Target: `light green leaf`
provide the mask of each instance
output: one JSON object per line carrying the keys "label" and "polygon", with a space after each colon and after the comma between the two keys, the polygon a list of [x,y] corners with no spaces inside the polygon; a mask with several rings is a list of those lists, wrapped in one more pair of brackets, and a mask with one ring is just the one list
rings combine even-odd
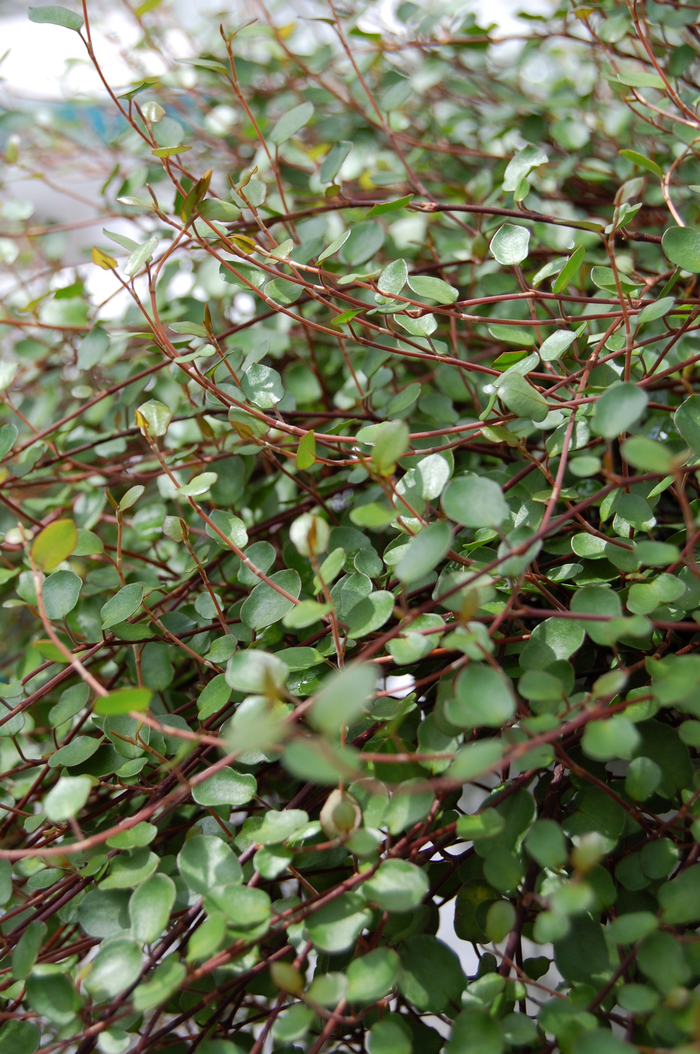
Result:
{"label": "light green leaf", "polygon": [[504,402],[508,409],[519,417],[528,418],[537,422],[543,421],[548,415],[550,408],[545,397],[539,392],[518,372],[513,369],[502,375],[497,388],[499,398]]}
{"label": "light green leaf", "polygon": [[521,226],[510,224],[505,224],[495,234],[490,245],[491,252],[499,264],[504,266],[519,265],[527,258],[529,251],[530,230]]}
{"label": "light green leaf", "polygon": [[555,361],[571,346],[576,337],[575,332],[567,330],[558,330],[543,341],[539,353],[542,360],[546,362]]}
{"label": "light green leaf", "polygon": [[132,276],[136,275],[152,257],[159,244],[159,240],[156,236],[152,236],[145,242],[134,250],[130,255],[123,269],[125,274]]}
{"label": "light green leaf", "polygon": [[270,133],[269,138],[274,145],[280,146],[302,129],[309,121],[314,113],[314,105],[310,102],[305,102],[289,110],[279,119]]}
{"label": "light green leaf", "polygon": [[90,778],[86,776],[77,776],[75,777],[61,777],[44,799],[43,807],[47,817],[52,823],[62,823],[74,817],[83,807],[87,801],[92,784]]}
{"label": "light green leaf", "polygon": [[361,931],[371,923],[372,914],[360,897],[354,893],[344,893],[319,908],[310,915],[306,923],[309,938],[318,950],[334,954],[338,954],[352,948]]}
{"label": "light green leaf", "polygon": [[438,521],[426,527],[412,539],[405,553],[396,565],[394,570],[397,578],[404,583],[410,583],[423,577],[431,571],[443,560],[452,542],[452,532],[448,524],[444,521]]}
{"label": "light green leaf", "polygon": [[196,786],[193,790],[193,797],[195,801],[204,806],[213,807],[224,805],[229,805],[237,807],[248,803],[257,792],[257,781],[251,773],[240,773],[230,767],[221,770],[206,780]]}
{"label": "light green leaf", "polygon": [[136,940],[146,944],[152,943],[160,937],[166,926],[175,900],[176,888],[171,878],[161,873],[156,873],[147,878],[136,887],[129,900],[129,914],[131,921],[131,931]]}
{"label": "light green leaf", "polygon": [[315,727],[326,732],[334,732],[346,725],[351,725],[366,708],[373,694],[377,680],[377,672],[372,665],[349,664],[340,672],[325,680],[321,690],[312,702],[309,714],[311,720]]}
{"label": "light green leaf", "polygon": [[666,230],[662,239],[663,250],[669,260],[674,264],[691,273],[700,273],[700,232],[688,227],[671,227]]}
{"label": "light green leaf", "polygon": [[377,287],[384,296],[391,297],[400,294],[406,283],[408,276],[408,268],[405,260],[398,259],[391,262],[381,273],[377,280]]}
{"label": "light green leaf", "polygon": [[78,32],[82,27],[84,22],[83,17],[79,14],[63,7],[59,6],[44,6],[40,7],[29,7],[28,13],[29,20],[36,23],[45,23],[54,24]]}
{"label": "light green leaf", "polygon": [[31,550],[32,559],[42,571],[52,571],[72,554],[76,546],[78,539],[76,525],[72,520],[65,519],[55,521],[42,529],[34,539]]}
{"label": "light green leaf", "polygon": [[[322,183],[329,183],[334,181],[345,159],[353,148],[353,142],[342,140],[334,145],[323,161],[320,168],[320,178]],[[346,237],[350,234],[348,231]]]}
{"label": "light green leaf", "polygon": [[181,963],[177,961],[176,956],[170,955],[165,960],[150,976],[148,981],[137,986],[133,994],[133,1002],[134,1010],[138,1012],[144,1011],[167,1001],[173,992],[179,988],[186,976],[186,967]]}
{"label": "light green leaf", "polygon": [[411,290],[418,295],[435,301],[441,304],[452,304],[457,300],[459,293],[457,289],[440,279],[431,276],[419,275],[409,275],[408,284]]}
{"label": "light green leaf", "polygon": [[477,663],[471,662],[457,677],[454,687],[454,697],[445,702],[445,715],[452,724],[459,728],[490,727],[498,727],[510,720],[515,712],[515,697],[510,683],[501,673],[485,663]]}
{"label": "light green leaf", "polygon": [[144,587],[139,583],[133,583],[123,587],[102,606],[100,613],[103,629],[107,629],[119,623],[127,620],[139,610],[144,596]]}
{"label": "light green leaf", "polygon": [[500,485],[486,477],[470,474],[452,479],[448,484],[442,496],[442,507],[445,514],[455,522],[471,528],[498,527],[508,514],[509,510]]}
{"label": "light green leaf", "polygon": [[142,956],[140,947],[135,941],[125,937],[117,937],[103,943],[91,965],[90,971],[84,981],[85,989],[97,1003],[105,1002],[114,998],[131,985],[139,976],[142,964]]}
{"label": "light green leaf", "polygon": [[377,903],[381,910],[393,912],[406,912],[419,905],[428,891],[429,885],[427,876],[422,869],[407,861],[396,859],[388,859],[383,862],[372,877],[364,885],[365,894],[370,902]]}
{"label": "light green leaf", "polygon": [[220,838],[197,835],[186,841],[177,858],[177,863],[181,876],[191,889],[200,894],[205,894],[214,889],[242,881],[242,870],[237,858],[230,848]]}
{"label": "light green leaf", "polygon": [[47,616],[52,620],[62,620],[77,604],[82,585],[82,581],[79,576],[70,571],[56,571],[45,580],[42,587],[43,598]]}
{"label": "light green leaf", "polygon": [[614,439],[626,432],[639,420],[646,410],[648,399],[646,391],[634,384],[626,382],[614,384],[605,390],[596,403],[591,427],[596,434],[608,439]]}
{"label": "light green leaf", "polygon": [[347,968],[348,987],[347,998],[349,1002],[363,1004],[372,1003],[386,996],[394,987],[398,976],[399,962],[397,954],[389,948],[378,948],[365,955],[354,959]]}

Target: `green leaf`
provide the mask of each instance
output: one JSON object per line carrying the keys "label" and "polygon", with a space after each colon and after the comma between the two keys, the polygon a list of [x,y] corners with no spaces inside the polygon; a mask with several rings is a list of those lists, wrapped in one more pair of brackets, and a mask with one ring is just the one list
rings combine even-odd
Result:
{"label": "green leaf", "polygon": [[222,805],[230,805],[236,807],[246,804],[252,799],[257,792],[257,781],[251,773],[240,773],[230,767],[221,770],[206,780],[196,786],[193,790],[193,797],[195,801],[204,806],[215,807]]}
{"label": "green leaf", "polygon": [[83,25],[84,21],[83,17],[79,14],[60,6],[46,6],[44,7],[29,7],[28,12],[29,20],[36,23],[46,23],[53,24],[79,32]]}
{"label": "green leaf", "polygon": [[101,890],[127,889],[132,888],[152,874],[159,864],[159,857],[145,846],[136,848],[130,851],[121,853],[113,859],[108,877],[102,880],[100,886]]}
{"label": "green leaf", "polygon": [[192,147],[188,145],[177,145],[155,149],[152,150],[153,156],[163,159],[171,157],[189,151]]}
{"label": "green leaf", "polygon": [[382,627],[390,617],[394,609],[395,601],[394,595],[385,589],[372,592],[353,606],[347,616],[348,630],[348,636],[356,638],[366,636]]}
{"label": "green leaf", "polygon": [[349,1003],[367,1004],[375,1002],[388,994],[396,984],[399,968],[399,958],[393,950],[386,948],[378,948],[365,955],[354,959],[347,968],[348,987],[346,995]]}
{"label": "green leaf", "polygon": [[87,801],[92,784],[90,778],[86,776],[77,776],[75,777],[61,777],[44,799],[43,807],[47,817],[52,823],[62,823],[74,817],[83,807]]}
{"label": "green leaf", "polygon": [[626,86],[643,88],[648,87],[664,90],[665,86],[663,80],[657,73],[645,70],[629,69],[619,73],[617,79],[622,84]]}
{"label": "green leaf", "polygon": [[242,881],[242,870],[237,858],[230,848],[220,838],[197,835],[186,841],[177,858],[178,868],[183,879],[192,890],[202,895],[218,888]]}
{"label": "green leaf", "polygon": [[8,1019],[0,1028],[0,1048],[10,1054],[34,1054],[38,1049],[41,1037],[38,1027],[33,1022],[17,1019]]}
{"label": "green leaf", "polygon": [[477,1007],[469,1007],[459,1014],[454,1021],[450,1038],[445,1047],[445,1054],[460,1054],[468,1049],[469,1054],[501,1054],[504,1047],[504,1040],[499,1022],[484,1009]]}
{"label": "green leaf", "polygon": [[145,435],[157,437],[165,435],[168,429],[172,415],[170,409],[163,403],[158,400],[150,400],[138,407],[136,411],[136,424]]}
{"label": "green leaf", "polygon": [[137,274],[152,257],[159,244],[159,239],[155,236],[152,237],[132,251],[123,269],[125,274],[129,276],[133,276]]}
{"label": "green leaf", "polygon": [[662,769],[650,758],[641,756],[634,758],[630,763],[625,778],[625,791],[634,801],[644,801],[655,792],[663,777]]}
{"label": "green leaf", "polygon": [[486,916],[485,931],[488,940],[498,943],[506,937],[514,927],[516,919],[515,907],[508,901],[496,901],[489,909]]}
{"label": "green leaf", "polygon": [[499,526],[510,512],[500,486],[491,479],[473,474],[453,478],[448,484],[442,496],[442,507],[445,515],[458,524],[472,528],[495,527]]}
{"label": "green leaf", "polygon": [[426,873],[414,864],[398,859],[388,859],[381,864],[375,873],[364,885],[365,895],[370,902],[378,904],[380,910],[394,912],[406,912],[419,905],[428,891],[429,883]]}
{"label": "green leaf", "polygon": [[399,561],[394,570],[397,578],[404,583],[410,583],[423,577],[431,571],[442,561],[451,545],[452,541],[452,532],[448,524],[444,521],[438,521],[424,528],[421,532],[412,539],[405,553]]}
{"label": "green leaf", "polygon": [[[241,608],[241,618],[244,624],[255,630],[261,629],[280,621],[294,606],[294,602],[283,595],[267,582],[261,582],[253,590]],[[283,570],[270,575],[270,582],[274,583],[293,597],[298,597],[301,590],[301,580],[296,570]]]}
{"label": "green leaf", "polygon": [[585,632],[581,625],[569,619],[558,619],[554,617],[542,622],[535,627],[520,657],[521,668],[525,670],[543,669],[555,661],[567,659],[579,649],[584,640]]}
{"label": "green leaf", "polygon": [[377,680],[377,672],[372,665],[350,664],[341,671],[326,679],[320,691],[313,700],[309,713],[310,719],[316,728],[325,732],[334,732],[339,730],[345,725],[351,725],[366,708],[373,695]]}
{"label": "green leaf", "polygon": [[504,402],[508,409],[519,417],[528,418],[537,422],[543,421],[548,415],[550,408],[545,397],[532,386],[520,373],[510,369],[507,373],[503,374],[498,384],[498,397]]}
{"label": "green leaf", "polygon": [[80,342],[78,350],[78,365],[81,370],[89,370],[100,364],[104,356],[111,346],[111,338],[101,325],[97,325]]}
{"label": "green leaf", "polygon": [[622,456],[628,463],[642,472],[657,473],[661,475],[666,475],[672,471],[674,460],[671,451],[660,442],[641,436],[634,436],[624,442],[621,449]]}
{"label": "green leaf", "polygon": [[318,256],[317,261],[319,264],[340,250],[350,236],[351,232],[349,229],[332,241]]}
{"label": "green leaf", "polygon": [[583,1029],[577,1035],[572,1048],[572,1054],[633,1054],[638,1048],[624,1041],[606,1029]]}
{"label": "green leaf", "polygon": [[81,1008],[82,1001],[69,977],[55,974],[44,974],[36,970],[26,979],[25,992],[30,1006],[36,1013],[45,1018],[56,1027],[63,1028],[73,1023],[77,1012]]}
{"label": "green leaf", "polygon": [[133,583],[123,587],[103,605],[100,611],[103,629],[107,629],[119,623],[127,620],[139,610],[144,596],[144,586],[139,583]]}
{"label": "green leaf", "polygon": [[55,521],[42,529],[34,539],[31,550],[32,559],[42,571],[53,571],[56,567],[70,556],[75,548],[78,540],[76,525],[72,520],[64,519]]}
{"label": "green leaf", "polygon": [[691,273],[700,273],[700,232],[687,227],[671,227],[665,231],[662,240],[663,251],[672,263]]}
{"label": "green leaf", "polygon": [[[209,520],[226,538],[231,540],[238,548],[245,548],[248,543],[248,535],[243,520],[226,510],[214,509],[209,514]],[[226,542],[209,523],[205,523],[205,532],[220,548],[226,548]],[[260,580],[256,575],[255,582]]]}
{"label": "green leaf", "polygon": [[564,836],[560,826],[554,820],[544,819],[537,821],[530,830],[526,838],[525,843],[528,853],[541,867],[556,870],[565,864],[568,856]]}
{"label": "green leaf", "polygon": [[399,988],[405,999],[417,1010],[440,1014],[453,1000],[458,1006],[466,981],[457,955],[443,942],[428,934],[419,934],[408,938],[399,947],[401,966]]}
{"label": "green leaf", "polygon": [[254,939],[267,933],[271,916],[271,904],[270,897],[264,890],[235,883],[210,889],[205,901],[205,908],[210,915],[213,909],[224,913],[232,933],[239,937]]}
{"label": "green leaf", "polygon": [[18,430],[14,424],[8,423],[0,427],[0,459],[5,457],[13,447],[18,437]]}
{"label": "green leaf", "polygon": [[674,422],[683,439],[696,454],[700,454],[700,395],[692,395],[683,402],[674,415]]}
{"label": "green leaf", "polygon": [[315,434],[312,430],[305,433],[301,438],[297,449],[296,462],[297,468],[301,470],[308,470],[316,461],[316,445]]}
{"label": "green leaf", "polygon": [[366,1039],[366,1047],[369,1054],[411,1054],[412,1048],[412,1042],[409,1028],[404,1019],[397,1014],[387,1014],[381,1019],[374,1022],[368,1032]]}
{"label": "green leaf", "polygon": [[56,571],[45,580],[42,587],[42,591],[47,617],[52,620],[62,620],[75,606],[79,598],[82,582],[79,576],[69,571]]}
{"label": "green leaf", "polygon": [[510,683],[502,674],[485,663],[476,663],[472,662],[459,673],[454,686],[454,697],[445,701],[445,715],[448,721],[459,728],[490,727],[499,727],[510,720],[515,712],[515,698]]}
{"label": "green leaf", "polygon": [[47,932],[46,924],[37,920],[32,920],[28,925],[12,952],[11,963],[11,974],[14,979],[23,979],[28,976],[40,952],[44,938]]}
{"label": "green leaf", "polygon": [[[272,409],[284,396],[284,390],[281,377],[277,371],[270,367],[260,364],[254,364],[247,371],[242,380],[242,389],[249,399],[257,406],[262,409]],[[281,303],[293,303],[301,293],[299,287],[294,287],[298,294],[292,299],[281,299]],[[269,282],[265,289],[271,295],[275,294],[268,288],[274,284]],[[275,288],[279,289],[279,281]]]}
{"label": "green leaf", "polygon": [[503,191],[512,192],[516,190],[521,180],[526,178],[532,169],[547,163],[549,159],[543,148],[532,145],[528,145],[512,157],[506,168],[503,179]]}
{"label": "green leaf", "polygon": [[460,816],[457,822],[457,833],[459,837],[474,841],[481,839],[494,837],[502,831],[505,825],[504,817],[496,810],[491,808],[487,808],[477,814]]}
{"label": "green leaf", "polygon": [[372,462],[379,473],[384,476],[390,475],[395,471],[397,461],[407,450],[409,443],[409,430],[404,421],[390,421],[377,426],[373,438]]}
{"label": "green leaf", "polygon": [[695,864],[683,871],[671,881],[663,884],[658,890],[658,898],[662,911],[662,919],[665,923],[673,925],[686,925],[697,922],[700,918],[700,865]]}
{"label": "green leaf", "polygon": [[228,684],[231,688],[239,691],[255,693],[277,693],[277,689],[284,685],[290,671],[285,663],[272,654],[256,650],[254,651],[241,651],[234,654],[228,662],[225,676]]}
{"label": "green leaf", "polygon": [[320,168],[320,179],[322,183],[329,183],[334,181],[345,159],[353,148],[353,142],[342,140],[334,145],[323,161]]}
{"label": "green leaf", "polygon": [[283,144],[293,136],[297,134],[309,121],[314,113],[314,105],[310,102],[305,102],[286,112],[277,122],[270,133],[269,138],[274,145],[279,146]]}
{"label": "green leaf", "polygon": [[365,214],[369,217],[381,215],[399,210],[405,208],[410,202],[414,195],[410,194],[401,198],[386,202],[376,204]]}
{"label": "green leaf", "polygon": [[526,227],[510,224],[504,224],[495,234],[490,245],[490,251],[500,265],[506,266],[519,265],[527,258],[529,251],[530,232]]}
{"label": "green leaf", "polygon": [[648,402],[648,396],[645,390],[632,383],[623,382],[614,384],[605,390],[596,403],[591,427],[596,434],[608,439],[614,439],[626,432],[639,421],[646,409]]}
{"label": "green leaf", "polygon": [[545,339],[541,345],[539,353],[542,360],[546,362],[555,361],[559,358],[566,352],[576,338],[576,333],[569,330],[558,330]]}
{"label": "green leaf", "polygon": [[167,924],[176,897],[176,887],[171,878],[161,873],[156,873],[147,878],[136,887],[129,900],[129,912],[132,933],[137,941],[147,944],[153,943],[161,936]]}
{"label": "green leaf", "polygon": [[53,729],[68,720],[83,709],[89,698],[89,688],[87,684],[80,683],[64,691],[61,695],[59,701],[49,712],[49,724]]}
{"label": "green leaf", "polygon": [[346,951],[353,947],[362,930],[370,924],[372,915],[362,899],[356,893],[344,893],[314,911],[306,920],[306,928],[310,939],[318,950],[335,955]]}
{"label": "green leaf", "polygon": [[619,153],[628,160],[640,167],[660,177],[663,175],[662,169],[657,164],[636,151],[629,149],[622,149]]}
{"label": "green leaf", "polygon": [[256,843],[263,845],[273,845],[287,840],[297,831],[308,823],[309,817],[305,810],[293,809],[279,811],[271,810],[265,813],[262,825],[255,833]]}
{"label": "green leaf", "polygon": [[663,317],[671,311],[675,304],[675,297],[668,296],[652,302],[648,303],[639,314],[637,320],[638,326],[651,322]]}
{"label": "green leaf", "polygon": [[241,214],[241,210],[235,205],[230,202],[216,198],[207,198],[199,204],[198,211],[199,215],[205,219],[214,220],[225,222],[232,222],[238,219]]}
{"label": "green leaf", "polygon": [[385,238],[384,231],[380,224],[373,220],[368,220],[353,226],[349,237],[343,246],[341,255],[344,262],[353,267],[357,267],[367,262],[382,248]]}
{"label": "green leaf", "polygon": [[71,767],[81,764],[95,753],[100,744],[100,739],[89,736],[83,736],[79,735],[53,753],[49,759],[50,768]]}
{"label": "green leaf", "polygon": [[393,261],[382,271],[377,280],[377,287],[384,296],[391,297],[400,294],[404,287],[408,278],[408,268],[405,260],[398,259]]}
{"label": "green leaf", "polygon": [[448,777],[463,782],[468,782],[495,766],[501,758],[503,750],[502,745],[499,740],[489,739],[470,744],[460,750],[453,764],[448,771]]}
{"label": "green leaf", "polygon": [[95,704],[95,713],[112,716],[126,714],[132,711],[146,710],[154,693],[150,689],[142,688],[123,688],[110,692],[107,696],[98,698]]}
{"label": "green leaf", "polygon": [[142,958],[141,950],[135,941],[124,937],[117,937],[103,943],[97,955],[91,964],[91,968],[84,982],[85,989],[98,1004],[113,999],[133,983],[139,976],[141,970]]}
{"label": "green leaf", "polygon": [[563,291],[579,273],[585,254],[585,247],[580,245],[568,259],[552,286],[553,292],[557,294]]}
{"label": "green leaf", "polygon": [[418,295],[436,301],[437,303],[449,305],[457,301],[459,290],[440,279],[431,276],[417,275],[409,275],[408,284],[412,291]]}
{"label": "green leaf", "polygon": [[359,774],[358,754],[350,748],[340,748],[323,738],[297,737],[285,749],[282,756],[282,764],[296,779],[310,780],[320,785],[335,785],[342,779],[351,779]]}
{"label": "green leaf", "polygon": [[186,974],[186,967],[176,959],[175,955],[170,955],[165,960],[153,973],[147,982],[138,985],[133,994],[133,1005],[135,1011],[140,1012],[166,1002],[184,981]]}

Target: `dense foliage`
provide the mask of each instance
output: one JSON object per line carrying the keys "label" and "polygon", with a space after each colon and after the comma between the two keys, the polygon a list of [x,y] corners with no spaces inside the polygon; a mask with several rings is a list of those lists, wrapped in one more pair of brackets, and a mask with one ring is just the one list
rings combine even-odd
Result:
{"label": "dense foliage", "polygon": [[[403,2],[384,25],[330,3],[287,24],[274,10],[245,25],[227,15],[189,42],[166,6],[149,0],[134,11],[133,84],[105,87],[104,101],[2,113],[1,509],[0,769],[2,774],[0,1052],[47,1051],[230,1054],[337,1051],[412,1054],[498,1054],[507,1049],[587,1054],[688,1047],[700,1037],[700,765],[700,471],[700,299],[699,8],[673,2],[597,3],[524,18],[511,40],[464,12]],[[70,201],[56,226],[39,224],[12,184],[29,176],[50,180],[86,164],[103,183],[93,255],[70,262]],[[30,8],[30,19],[80,34],[97,69],[87,4],[82,14],[59,7]]]}

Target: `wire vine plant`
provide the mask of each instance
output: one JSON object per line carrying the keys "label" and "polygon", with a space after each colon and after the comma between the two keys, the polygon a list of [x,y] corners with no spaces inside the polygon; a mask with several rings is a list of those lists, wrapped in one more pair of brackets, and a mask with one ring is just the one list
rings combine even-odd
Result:
{"label": "wire vine plant", "polygon": [[[128,10],[132,82],[113,86],[103,72],[100,6],[85,0],[81,9],[30,7],[29,19],[80,35],[103,92],[35,120],[27,105],[0,114],[3,153],[0,473],[1,705],[0,1052],[328,1054],[499,1054],[506,1050],[595,1054],[695,1049],[700,1035],[700,777],[700,566],[700,395],[697,390],[700,243],[698,6],[673,2],[567,4],[545,16],[523,15],[512,34],[446,4],[402,4],[382,18],[363,6],[260,10],[252,22],[227,13],[189,37],[158,0]],[[78,165],[101,174],[95,236],[82,256],[70,207]],[[66,215],[41,225],[14,190],[28,176],[67,191]]]}

